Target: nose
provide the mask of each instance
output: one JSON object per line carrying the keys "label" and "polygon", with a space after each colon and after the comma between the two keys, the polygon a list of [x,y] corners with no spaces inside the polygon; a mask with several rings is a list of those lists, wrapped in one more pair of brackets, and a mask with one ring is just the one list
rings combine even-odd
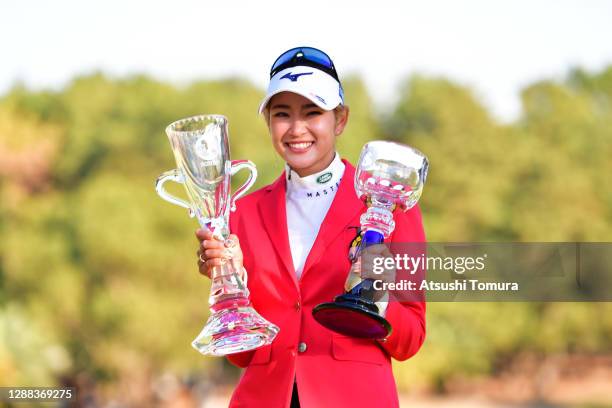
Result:
{"label": "nose", "polygon": [[307,126],[306,121],[296,118],[291,121],[291,124],[288,133],[291,136],[295,137],[299,137],[307,133]]}

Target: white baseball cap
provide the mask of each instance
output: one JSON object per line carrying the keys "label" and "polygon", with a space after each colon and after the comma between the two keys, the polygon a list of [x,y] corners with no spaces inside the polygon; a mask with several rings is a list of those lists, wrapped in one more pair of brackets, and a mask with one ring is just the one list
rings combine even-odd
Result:
{"label": "white baseball cap", "polygon": [[259,108],[259,113],[261,114],[273,96],[282,92],[292,92],[300,95],[310,100],[322,109],[329,111],[344,103],[344,97],[342,87],[339,81],[329,74],[313,66],[297,65],[282,70],[271,77],[266,95],[262,101]]}

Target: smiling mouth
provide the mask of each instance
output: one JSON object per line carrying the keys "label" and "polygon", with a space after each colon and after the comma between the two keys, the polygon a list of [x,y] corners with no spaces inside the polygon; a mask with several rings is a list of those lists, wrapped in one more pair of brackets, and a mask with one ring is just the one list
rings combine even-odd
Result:
{"label": "smiling mouth", "polygon": [[289,147],[291,150],[298,151],[303,151],[307,149],[315,143],[311,141],[311,142],[288,143],[284,144]]}

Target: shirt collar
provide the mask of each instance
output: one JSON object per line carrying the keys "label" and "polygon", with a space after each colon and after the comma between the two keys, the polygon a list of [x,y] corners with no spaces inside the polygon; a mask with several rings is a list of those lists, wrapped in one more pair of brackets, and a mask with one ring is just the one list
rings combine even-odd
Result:
{"label": "shirt collar", "polygon": [[344,172],[345,166],[337,152],[329,166],[319,172],[305,177],[301,177],[286,164],[286,168],[287,188],[291,190],[315,190],[334,185],[340,180]]}

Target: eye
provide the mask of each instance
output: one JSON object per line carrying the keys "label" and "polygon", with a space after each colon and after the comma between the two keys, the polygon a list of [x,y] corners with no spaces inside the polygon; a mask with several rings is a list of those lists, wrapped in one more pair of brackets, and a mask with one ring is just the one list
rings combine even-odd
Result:
{"label": "eye", "polygon": [[314,116],[322,114],[322,112],[317,110],[318,111],[311,111],[307,113],[307,116]]}
{"label": "eye", "polygon": [[274,115],[271,116],[279,118],[287,117],[289,116],[286,112],[280,111],[278,111],[272,114]]}

